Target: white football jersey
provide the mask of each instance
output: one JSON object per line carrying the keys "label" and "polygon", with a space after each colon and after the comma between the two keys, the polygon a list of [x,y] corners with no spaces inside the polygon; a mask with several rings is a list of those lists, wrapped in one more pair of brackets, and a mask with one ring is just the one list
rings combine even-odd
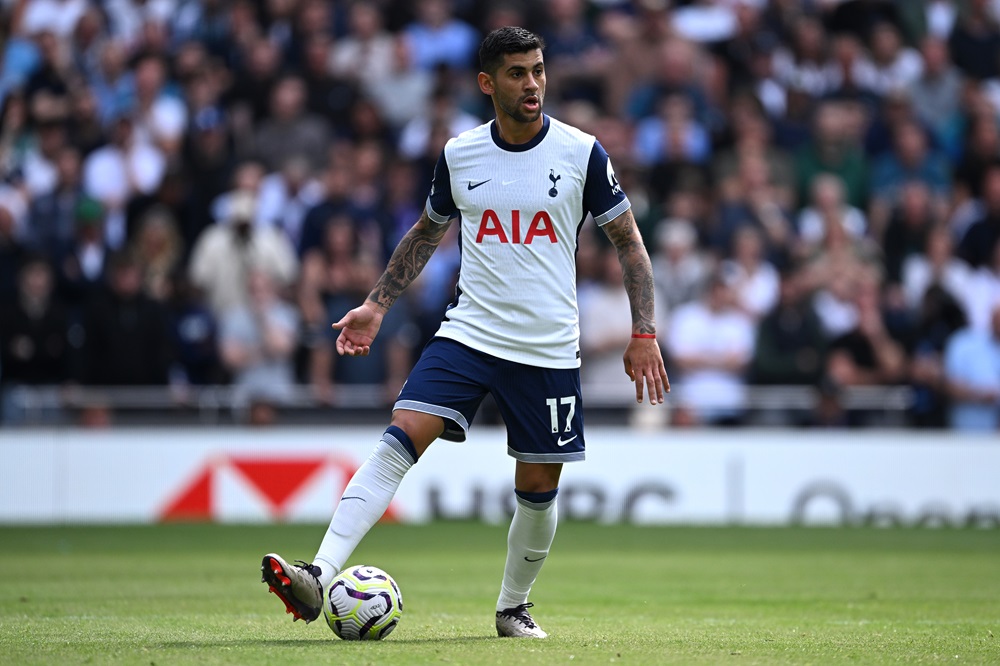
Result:
{"label": "white football jersey", "polygon": [[[579,368],[579,319],[576,288],[576,254],[580,229],[589,212],[600,226],[628,210],[631,204],[621,190],[605,150],[594,137],[544,115],[542,129],[529,143],[514,145],[501,140],[494,120],[449,140],[438,162],[426,210],[433,221],[443,224],[456,215],[460,216],[461,267],[455,296],[436,335],[454,339],[470,347],[506,360],[547,368]],[[622,321],[622,327],[631,327],[631,321]]]}

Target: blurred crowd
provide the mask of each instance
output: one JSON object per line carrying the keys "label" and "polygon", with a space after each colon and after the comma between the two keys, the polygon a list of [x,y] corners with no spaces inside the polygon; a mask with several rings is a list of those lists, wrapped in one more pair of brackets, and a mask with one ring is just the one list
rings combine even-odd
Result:
{"label": "blurred crowd", "polygon": [[[492,107],[476,86],[478,41],[492,28],[516,23],[538,32],[546,40],[547,112],[598,137],[612,158],[654,263],[661,345],[680,398],[671,416],[677,424],[745,424],[748,391],[757,386],[811,386],[820,396],[815,410],[781,417],[792,425],[859,425],[865,422],[837,399],[854,386],[911,386],[906,422],[914,426],[997,430],[1000,411],[1000,0],[413,0],[2,0],[0,89],[0,387],[149,386],[229,385],[261,423],[304,385],[318,404],[332,404],[354,385],[377,385],[389,405],[454,294],[460,251],[453,228],[420,277],[386,319],[371,358],[339,358],[330,325],[366,296],[395,245],[422,211],[436,160],[448,138],[492,118]],[[620,364],[631,321],[616,255],[592,221],[582,227],[578,257],[584,382],[631,390]]]}

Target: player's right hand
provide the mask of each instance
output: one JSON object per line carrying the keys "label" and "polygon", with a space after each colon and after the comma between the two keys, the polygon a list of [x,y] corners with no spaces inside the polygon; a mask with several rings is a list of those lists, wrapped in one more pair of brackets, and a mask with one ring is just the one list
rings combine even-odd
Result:
{"label": "player's right hand", "polygon": [[369,354],[371,345],[378,332],[383,318],[383,314],[367,302],[351,310],[339,321],[333,324],[332,327],[341,331],[336,342],[336,348],[339,355],[365,356]]}

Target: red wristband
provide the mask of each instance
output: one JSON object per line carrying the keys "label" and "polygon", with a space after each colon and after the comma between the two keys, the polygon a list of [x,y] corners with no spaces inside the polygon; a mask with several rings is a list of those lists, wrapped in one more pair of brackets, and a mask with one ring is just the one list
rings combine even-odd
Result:
{"label": "red wristband", "polygon": [[634,333],[630,336],[635,339],[655,339],[657,335],[653,334]]}

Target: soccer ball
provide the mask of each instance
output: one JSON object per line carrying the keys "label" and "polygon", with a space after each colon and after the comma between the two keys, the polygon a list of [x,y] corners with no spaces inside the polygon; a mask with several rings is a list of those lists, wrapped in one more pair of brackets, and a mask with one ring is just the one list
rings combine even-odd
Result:
{"label": "soccer ball", "polygon": [[356,565],[347,568],[335,577],[325,592],[323,608],[325,618],[332,631],[339,637],[346,640],[380,640],[393,631],[401,618],[403,608],[400,590],[393,578],[381,569],[372,566]]}

